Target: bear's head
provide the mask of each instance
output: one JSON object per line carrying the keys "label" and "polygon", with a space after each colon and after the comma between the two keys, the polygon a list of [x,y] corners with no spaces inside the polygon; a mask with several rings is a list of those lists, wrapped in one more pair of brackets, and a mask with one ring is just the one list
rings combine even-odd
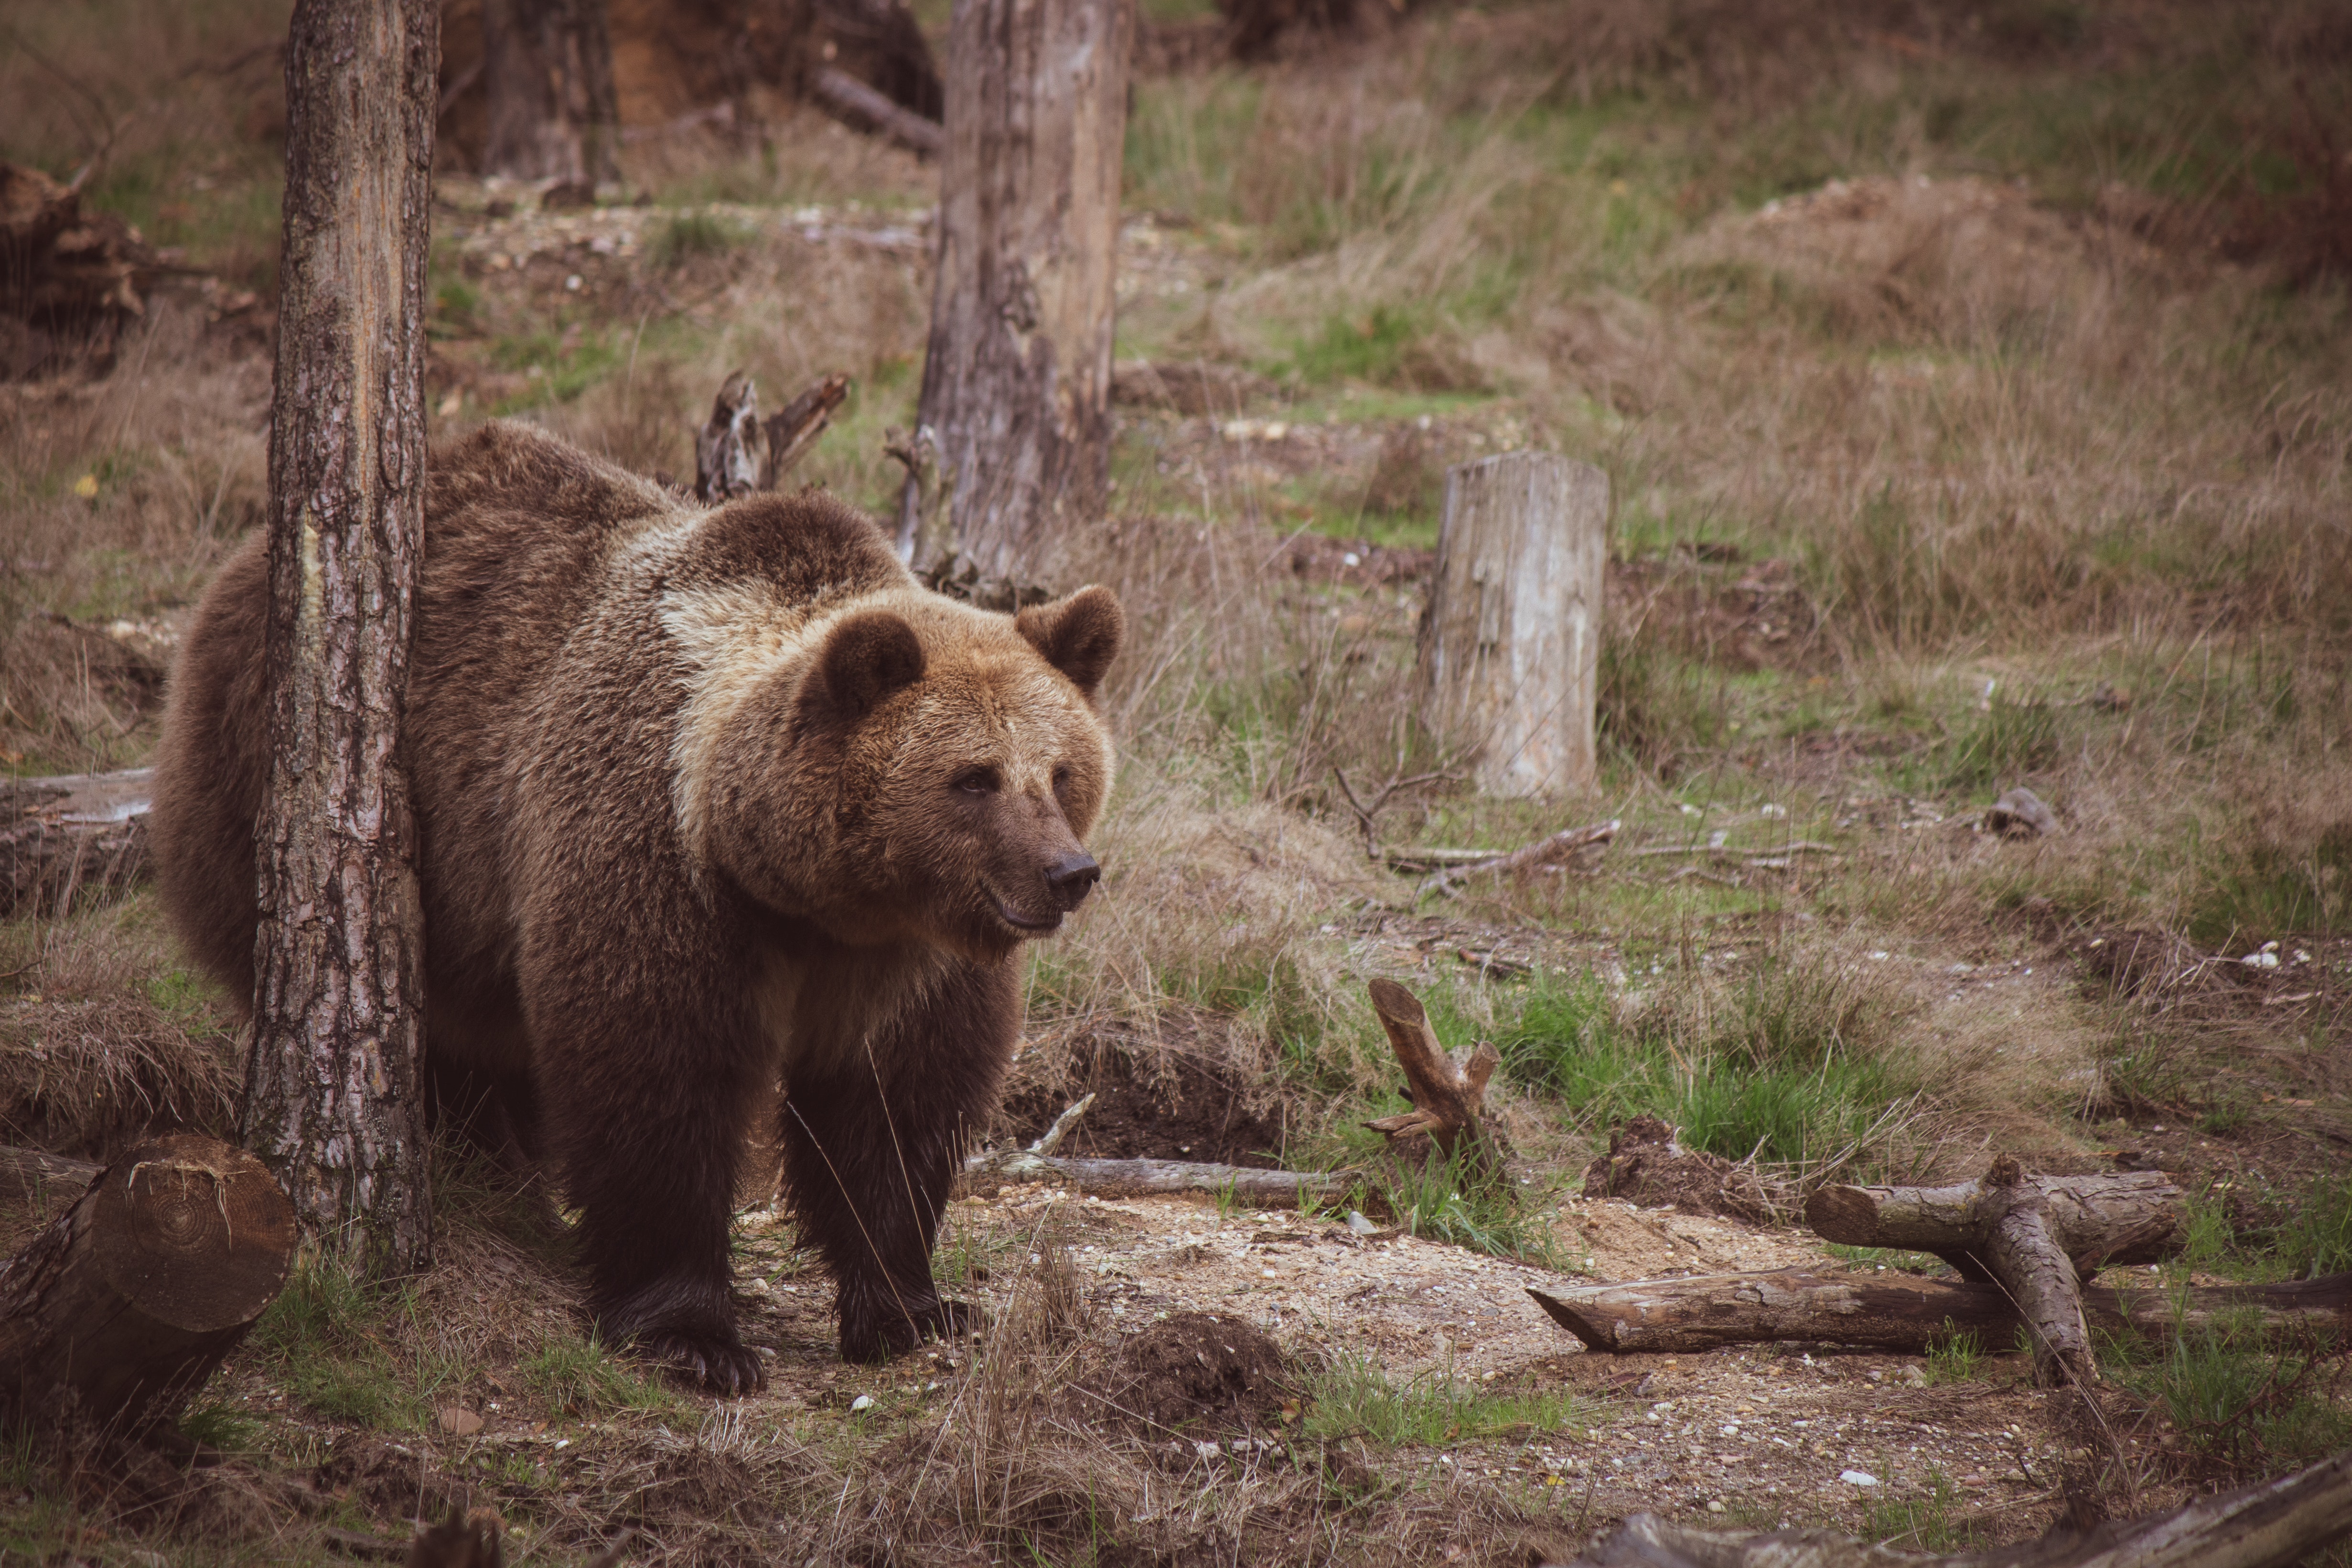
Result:
{"label": "bear's head", "polygon": [[883,595],[811,626],[792,668],[736,712],[709,794],[708,857],[757,900],[853,944],[924,940],[976,957],[1003,955],[1023,940],[1053,932],[1090,891],[1100,871],[1083,844],[1112,783],[1113,748],[1097,709],[1097,689],[1124,635],[1124,613],[1108,589],[1094,587],[1006,616],[918,591]]}

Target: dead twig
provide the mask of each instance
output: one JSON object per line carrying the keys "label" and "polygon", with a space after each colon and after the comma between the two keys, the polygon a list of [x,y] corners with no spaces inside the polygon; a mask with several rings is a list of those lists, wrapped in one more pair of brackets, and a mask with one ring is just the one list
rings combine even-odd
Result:
{"label": "dead twig", "polygon": [[1522,868],[1546,863],[1586,846],[1608,843],[1622,827],[1622,820],[1613,817],[1606,822],[1564,830],[1514,851],[1466,866],[1446,868],[1423,881],[1416,891],[1424,896],[1433,891],[1452,894],[1454,879],[1487,875],[1506,875]]}
{"label": "dead twig", "polygon": [[1343,770],[1335,765],[1331,772],[1345,800],[1360,823],[1368,858],[1379,861],[1381,858],[1374,834],[1377,816],[1400,796],[1413,790],[1458,778],[1458,773],[1444,770],[1428,772],[1408,777],[1393,773],[1367,805],[1359,799]]}

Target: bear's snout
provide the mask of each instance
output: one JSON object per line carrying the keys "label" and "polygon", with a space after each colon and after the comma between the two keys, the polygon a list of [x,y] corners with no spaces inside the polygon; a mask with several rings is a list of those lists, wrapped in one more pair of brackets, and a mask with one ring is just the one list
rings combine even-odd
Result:
{"label": "bear's snout", "polygon": [[1066,912],[1076,909],[1101,876],[1099,865],[1092,856],[1081,850],[1064,858],[1046,870],[1045,879],[1060,909]]}

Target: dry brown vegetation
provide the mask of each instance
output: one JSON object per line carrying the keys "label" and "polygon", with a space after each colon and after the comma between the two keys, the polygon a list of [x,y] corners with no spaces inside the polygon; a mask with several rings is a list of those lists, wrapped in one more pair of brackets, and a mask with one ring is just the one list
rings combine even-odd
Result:
{"label": "dry brown vegetation", "polygon": [[[1201,67],[1140,82],[1130,132],[1119,353],[1167,367],[1166,399],[1123,408],[1114,515],[1050,570],[1118,586],[1136,628],[1108,699],[1125,753],[1099,902],[1031,969],[1031,1036],[1002,1133],[1032,1136],[1066,1098],[1116,1080],[1129,1108],[1094,1152],[1163,1154],[1238,1125],[1290,1162],[1362,1163],[1396,1087],[1360,982],[1391,973],[1425,995],[1449,1044],[1493,1037],[1507,1061],[1495,1092],[1528,1186],[1462,1199],[1391,1171],[1360,1201],[1435,1239],[1559,1263],[1589,1246],[1557,1201],[1613,1119],[1649,1110],[1780,1180],[1975,1169],[1990,1143],[2060,1170],[2124,1156],[2179,1173],[2201,1193],[2198,1269],[2263,1272],[2352,1262],[2333,1146],[2352,1133],[2345,1069],[2352,957],[2352,301],[2342,254],[2352,31],[2322,5],[1559,4],[1421,8],[1359,39],[1294,39],[1260,65]],[[1452,1545],[1494,1562],[1576,1519],[1554,1493],[1430,1479],[1447,1431],[1296,1441],[1283,1463],[1206,1459],[1085,1405],[1131,1340],[1047,1235],[959,1227],[966,1282],[998,1308],[976,1367],[924,1367],[880,1421],[857,1415],[772,1215],[747,1221],[744,1258],[773,1306],[777,1392],[750,1407],[705,1407],[582,1339],[557,1220],[462,1173],[445,1187],[445,1264],[404,1296],[310,1280],[248,1349],[196,1426],[239,1449],[230,1500],[125,1521],[126,1494],[77,1494],[18,1453],[0,1550],[236,1558],[266,1536],[297,1557],[469,1498],[501,1507],[524,1561],[570,1562],[630,1526],[649,1561],[1420,1561]],[[161,667],[193,596],[262,509],[276,214],[271,0],[51,9],[9,19],[0,153],[64,174],[99,153],[89,190],[196,270],[160,288],[108,363],[0,389],[0,754],[22,774],[135,765],[152,742]],[[558,222],[448,169],[437,219],[431,398],[444,436],[495,413],[535,419],[642,471],[687,472],[689,431],[727,372],[748,367],[772,402],[836,369],[856,390],[802,473],[878,510],[895,478],[880,433],[911,413],[928,302],[928,169],[805,111],[632,144],[630,177],[653,199]],[[1373,858],[1340,789],[1447,770],[1410,707],[1412,636],[1444,465],[1530,441],[1601,463],[1617,498],[1600,791],[1585,801],[1484,802],[1447,780],[1400,793],[1370,830],[1378,848],[1513,844],[1612,815],[1627,831],[1579,866],[1425,900]],[[0,1127],[8,1140],[100,1158],[150,1122],[226,1127],[239,1071],[227,1026],[139,900],[19,919],[0,931]],[[2151,1492],[2270,1467],[2340,1433],[2331,1404],[2267,1412],[2255,1447],[2200,1447],[2236,1362],[2118,1375],[2147,1447],[2116,1473]],[[1981,808],[2022,782],[2058,809],[2064,833],[2021,842],[1982,830]],[[438,1411],[496,1403],[506,1447],[440,1430]],[[1529,1360],[1496,1387],[1529,1395],[1569,1374]],[[1343,1386],[1312,1363],[1292,1367],[1310,1407]],[[2038,1525],[2046,1498],[1966,1528]],[[1807,1518],[1813,1504],[1753,1499],[1755,1519]],[[1696,1503],[1633,1489],[1596,1506]]]}

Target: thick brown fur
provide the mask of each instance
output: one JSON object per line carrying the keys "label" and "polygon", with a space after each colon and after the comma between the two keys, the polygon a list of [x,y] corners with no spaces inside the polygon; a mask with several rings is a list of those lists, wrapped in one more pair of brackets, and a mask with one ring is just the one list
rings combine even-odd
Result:
{"label": "thick brown fur", "polygon": [[[754,1106],[778,1103],[786,1180],[802,1236],[832,1267],[845,1355],[869,1360],[961,1326],[964,1309],[936,1295],[929,1257],[963,1140],[989,1113],[1019,1026],[1018,943],[1055,928],[1097,876],[1080,844],[1110,786],[1112,753],[1093,698],[1123,630],[1117,599],[1098,587],[1012,616],[982,612],[921,589],[867,519],[821,492],[750,498],[709,513],[525,426],[493,424],[439,458],[428,487],[425,559],[404,725],[426,921],[428,1064],[441,1100],[552,1163],[577,1208],[599,1323],[735,1391],[762,1381],[734,1322],[727,1228]],[[257,917],[253,831],[267,779],[266,553],[258,538],[231,561],[205,599],[175,673],[151,820],[163,902],[194,956],[249,1005]]]}

